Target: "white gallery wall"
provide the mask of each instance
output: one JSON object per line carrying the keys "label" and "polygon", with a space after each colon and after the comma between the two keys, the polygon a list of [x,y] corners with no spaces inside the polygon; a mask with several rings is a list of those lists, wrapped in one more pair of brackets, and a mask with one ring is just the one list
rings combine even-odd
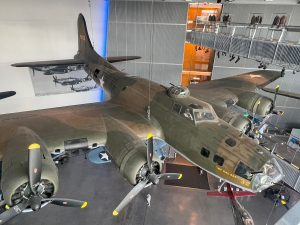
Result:
{"label": "white gallery wall", "polygon": [[0,114],[32,110],[70,105],[87,103],[99,101],[99,91],[94,91],[73,93],[44,96],[35,96],[31,79],[31,71],[27,68],[19,68],[11,67],[10,64],[20,62],[59,59],[66,59],[73,58],[77,51],[77,19],[79,12],[85,16],[91,39],[94,44],[96,50],[101,54],[105,50],[104,45],[105,39],[103,38],[107,21],[103,21],[105,11],[104,7],[108,4],[107,0],[90,0],[91,12],[88,0],[26,0],[21,1],[17,0],[1,0],[0,6],[0,91],[17,91],[16,95],[9,98],[0,100]]}

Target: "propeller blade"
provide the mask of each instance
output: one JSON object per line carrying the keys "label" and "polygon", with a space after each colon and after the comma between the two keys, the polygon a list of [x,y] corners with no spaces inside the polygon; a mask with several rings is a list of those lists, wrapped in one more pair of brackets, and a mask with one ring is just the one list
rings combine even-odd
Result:
{"label": "propeller blade", "polygon": [[134,187],[126,196],[117,207],[113,212],[113,215],[116,216],[118,215],[121,210],[131,202],[133,198],[137,196],[144,188],[146,185],[148,181],[149,180],[145,180],[141,181],[135,186]]}
{"label": "propeller blade", "polygon": [[276,91],[276,88],[275,90],[270,88],[262,88],[263,91],[275,94],[277,91],[277,95],[279,95],[295,99],[299,99],[298,100],[300,99],[300,94],[298,93],[291,92],[280,90]]}
{"label": "propeller blade", "polygon": [[89,204],[85,201],[76,200],[72,199],[56,198],[48,198],[50,199],[45,199],[43,200],[50,201],[50,203],[56,205],[60,206],[71,207],[84,208]]}
{"label": "propeller blade", "polygon": [[28,148],[28,152],[29,160],[28,158],[29,164],[29,183],[31,191],[35,194],[36,192],[34,185],[35,186],[39,181],[40,183],[41,177],[42,161],[41,156],[40,145],[36,143],[32,143]]}
{"label": "propeller blade", "polygon": [[8,209],[2,213],[0,215],[0,224],[4,224],[5,223],[16,216],[20,214],[28,205],[28,203],[26,202],[22,202],[18,204],[10,208],[9,209],[7,205],[7,207]]}
{"label": "propeller blade", "polygon": [[275,108],[277,96],[280,86],[278,84],[275,89],[274,97],[273,101],[274,107]]}
{"label": "propeller blade", "polygon": [[183,175],[179,173],[163,173],[159,175],[160,180],[161,179],[170,180],[174,180],[178,179],[178,180],[182,179],[182,177]]}
{"label": "propeller blade", "polygon": [[153,153],[153,136],[150,132],[150,134],[148,134],[147,139],[147,163],[148,167],[150,170],[151,171],[152,171],[152,167],[151,163],[152,165]]}

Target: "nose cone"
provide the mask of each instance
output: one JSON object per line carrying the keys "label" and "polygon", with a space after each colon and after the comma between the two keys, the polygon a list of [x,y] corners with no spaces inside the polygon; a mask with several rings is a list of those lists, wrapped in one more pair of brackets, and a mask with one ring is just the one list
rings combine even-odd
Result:
{"label": "nose cone", "polygon": [[252,189],[257,192],[259,192],[273,185],[281,180],[284,176],[282,169],[278,163],[274,158],[273,158],[266,163],[265,163],[261,170],[262,172],[263,173],[256,174],[253,179],[252,184]]}

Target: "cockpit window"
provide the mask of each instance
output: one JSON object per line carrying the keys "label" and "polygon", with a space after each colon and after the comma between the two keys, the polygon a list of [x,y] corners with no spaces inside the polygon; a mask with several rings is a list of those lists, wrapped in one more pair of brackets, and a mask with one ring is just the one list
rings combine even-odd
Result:
{"label": "cockpit window", "polygon": [[204,102],[199,101],[199,104],[196,100],[194,103],[184,104],[185,102],[178,101],[174,101],[172,108],[172,111],[175,112],[181,116],[192,122],[196,125],[200,124],[199,123],[208,121],[211,122],[217,122],[217,118],[212,107],[208,104]]}
{"label": "cockpit window", "polygon": [[254,175],[250,173],[254,171],[253,170],[242,162],[239,162],[239,163],[235,171],[235,174],[239,176],[248,180],[251,180],[253,176]]}
{"label": "cockpit window", "polygon": [[176,103],[173,105],[173,111],[179,114],[182,107],[182,106]]}
{"label": "cockpit window", "polygon": [[203,107],[197,104],[191,104],[188,106],[194,109],[203,109]]}
{"label": "cockpit window", "polygon": [[194,110],[195,121],[211,120],[214,120],[214,117],[212,113],[211,112],[195,111]]}
{"label": "cockpit window", "polygon": [[217,163],[219,166],[223,166],[224,162],[224,158],[222,158],[222,157],[218,155],[214,155],[213,160],[213,162]]}
{"label": "cockpit window", "polygon": [[181,114],[182,115],[187,119],[193,121],[194,121],[193,113],[191,109],[186,107],[182,107]]}

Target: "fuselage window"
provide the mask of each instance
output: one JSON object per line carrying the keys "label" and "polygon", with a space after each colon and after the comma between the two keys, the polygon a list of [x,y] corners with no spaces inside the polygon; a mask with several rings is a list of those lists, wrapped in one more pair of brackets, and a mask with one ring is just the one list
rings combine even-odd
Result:
{"label": "fuselage window", "polygon": [[195,121],[201,121],[214,120],[214,117],[212,113],[208,112],[206,112],[194,111]]}
{"label": "fuselage window", "polygon": [[222,156],[214,155],[213,160],[213,162],[217,163],[219,166],[223,166],[224,162],[224,158],[220,157]]}
{"label": "fuselage window", "polygon": [[173,111],[179,114],[182,107],[181,105],[175,103],[173,106]]}
{"label": "fuselage window", "polygon": [[201,150],[201,155],[207,158],[209,157],[210,153],[211,152],[207,149],[203,147]]}
{"label": "fuselage window", "polygon": [[251,180],[253,176],[254,175],[250,173],[253,171],[253,170],[242,162],[239,162],[239,163],[235,171],[235,174],[239,176],[248,180]]}
{"label": "fuselage window", "polygon": [[234,147],[236,145],[236,141],[232,138],[227,138],[225,141],[225,143],[231,147]]}

